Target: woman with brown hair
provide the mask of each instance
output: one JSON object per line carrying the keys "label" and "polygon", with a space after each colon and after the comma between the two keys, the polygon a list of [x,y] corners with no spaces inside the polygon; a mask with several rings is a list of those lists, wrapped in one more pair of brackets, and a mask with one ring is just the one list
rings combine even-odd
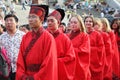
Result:
{"label": "woman with brown hair", "polygon": [[[120,51],[120,20],[118,19],[114,19],[112,22],[110,27],[111,27],[113,31],[114,29],[114,32],[116,39],[118,50],[118,55],[116,52],[113,58],[113,79],[117,79],[119,77],[120,79],[120,70],[118,68],[120,68],[119,65],[120,67],[120,53],[119,55]],[[119,70],[119,72],[117,71]],[[117,48],[116,47],[116,49],[117,49]]]}
{"label": "woman with brown hair", "polygon": [[90,42],[90,51],[91,49],[90,58],[90,66],[91,76],[91,80],[103,80],[103,75],[104,61],[104,44],[102,36],[99,32],[94,29],[94,24],[95,26],[94,21],[94,20],[92,16],[89,16],[85,17],[85,18],[84,22],[87,29],[87,33],[89,34]]}

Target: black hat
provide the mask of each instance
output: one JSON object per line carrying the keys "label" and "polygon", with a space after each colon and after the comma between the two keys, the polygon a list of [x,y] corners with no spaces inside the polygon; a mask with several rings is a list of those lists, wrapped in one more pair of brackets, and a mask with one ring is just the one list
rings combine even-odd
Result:
{"label": "black hat", "polygon": [[46,18],[48,14],[49,10],[49,6],[47,5],[31,5],[30,14],[35,14],[40,17],[40,18],[43,22]]}

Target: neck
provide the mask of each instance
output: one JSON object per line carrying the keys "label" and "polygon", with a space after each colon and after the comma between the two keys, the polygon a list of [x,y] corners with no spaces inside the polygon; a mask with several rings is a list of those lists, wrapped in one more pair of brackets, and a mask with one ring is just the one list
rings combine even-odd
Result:
{"label": "neck", "polygon": [[87,31],[89,34],[89,32],[93,31],[93,28],[89,27],[88,29],[87,27]]}
{"label": "neck", "polygon": [[7,30],[8,34],[11,36],[12,36],[16,33],[17,29],[13,29],[15,30]]}
{"label": "neck", "polygon": [[50,30],[50,31],[53,35],[57,30],[58,29],[54,30]]}
{"label": "neck", "polygon": [[36,32],[38,31],[40,27],[38,28],[32,28],[33,31]]}
{"label": "neck", "polygon": [[36,32],[40,29],[42,25],[38,25],[37,27],[32,27],[32,29],[35,33]]}

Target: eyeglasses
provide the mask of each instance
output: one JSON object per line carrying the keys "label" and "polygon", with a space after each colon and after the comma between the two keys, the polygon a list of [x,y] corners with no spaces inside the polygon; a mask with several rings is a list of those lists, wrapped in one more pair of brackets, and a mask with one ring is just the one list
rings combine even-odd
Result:
{"label": "eyeglasses", "polygon": [[29,16],[26,18],[31,19],[36,19],[38,17],[36,16]]}

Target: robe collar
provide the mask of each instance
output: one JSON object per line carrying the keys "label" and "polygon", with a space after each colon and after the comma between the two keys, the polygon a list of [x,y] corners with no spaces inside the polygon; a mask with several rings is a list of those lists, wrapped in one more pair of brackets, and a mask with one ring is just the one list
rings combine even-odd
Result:
{"label": "robe collar", "polygon": [[73,31],[71,32],[70,37],[71,40],[75,37],[80,34],[80,30],[79,30],[75,32]]}
{"label": "robe collar", "polygon": [[54,32],[55,33],[50,32],[53,36],[55,38],[60,34],[60,30],[59,29]]}
{"label": "robe collar", "polygon": [[39,36],[44,30],[44,28],[42,27],[40,27],[37,32],[33,31],[32,32],[32,36]]}

